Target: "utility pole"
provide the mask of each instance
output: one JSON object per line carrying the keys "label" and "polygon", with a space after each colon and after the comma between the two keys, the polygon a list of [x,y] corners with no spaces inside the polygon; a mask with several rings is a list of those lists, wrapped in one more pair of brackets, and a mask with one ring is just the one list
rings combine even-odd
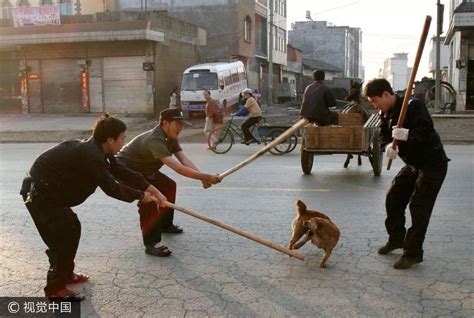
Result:
{"label": "utility pole", "polygon": [[444,9],[444,5],[440,4],[440,0],[437,0],[437,21],[436,44],[436,66],[435,89],[435,105],[438,110],[444,105],[441,105],[441,80],[440,57],[440,36],[442,32],[443,15]]}
{"label": "utility pole", "polygon": [[273,48],[274,44],[273,39],[273,4],[274,0],[269,0],[269,28],[268,55],[268,71],[267,102],[267,106],[268,106],[272,105],[273,101]]}

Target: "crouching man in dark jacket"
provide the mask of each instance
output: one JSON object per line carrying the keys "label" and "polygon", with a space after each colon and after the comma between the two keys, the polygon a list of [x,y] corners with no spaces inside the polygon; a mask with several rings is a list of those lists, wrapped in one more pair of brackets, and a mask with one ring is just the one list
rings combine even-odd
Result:
{"label": "crouching man in dark jacket", "polygon": [[67,284],[87,281],[90,276],[74,272],[74,261],[81,234],[81,225],[76,215],[71,208],[84,202],[99,186],[107,195],[122,201],[131,202],[138,200],[144,203],[154,202],[163,206],[167,198],[139,174],[116,162],[114,155],[123,147],[125,139],[126,125],[120,120],[106,114],[98,119],[93,130],[93,136],[86,140],[71,140],[63,142],[46,151],[36,159],[24,180],[20,193],[41,237],[48,247],[46,253],[49,259],[50,266],[47,276],[47,283],[44,289],[46,296],[52,299],[68,299],[83,300],[84,296],[66,288]]}
{"label": "crouching man in dark jacket", "polygon": [[[384,79],[374,79],[365,86],[365,94],[373,105],[380,110],[380,114],[382,118],[381,132],[382,144],[386,144],[386,157],[393,160],[400,156],[405,165],[395,177],[386,197],[386,208],[387,216],[385,224],[389,237],[387,243],[378,250],[378,254],[387,254],[396,249],[403,248],[403,255],[392,265],[397,269],[407,269],[423,261],[423,244],[431,215],[436,199],[447,173],[448,159],[438,134],[434,128],[433,122],[426,108],[419,100],[415,99],[409,103],[403,128],[396,128],[403,101],[393,91],[388,81]],[[408,205],[410,211],[412,224],[407,231],[405,227],[405,210]],[[393,150],[392,139],[398,139],[398,146]]]}

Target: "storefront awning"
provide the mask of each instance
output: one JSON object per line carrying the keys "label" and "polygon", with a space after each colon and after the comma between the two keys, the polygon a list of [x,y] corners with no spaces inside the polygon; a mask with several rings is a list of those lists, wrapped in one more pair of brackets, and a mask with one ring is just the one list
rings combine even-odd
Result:
{"label": "storefront awning", "polygon": [[0,28],[0,48],[12,47],[18,45],[58,43],[92,42],[101,41],[119,41],[148,40],[158,42],[164,42],[164,32],[151,29],[149,21],[134,21],[132,22],[112,22],[84,23],[40,26]]}

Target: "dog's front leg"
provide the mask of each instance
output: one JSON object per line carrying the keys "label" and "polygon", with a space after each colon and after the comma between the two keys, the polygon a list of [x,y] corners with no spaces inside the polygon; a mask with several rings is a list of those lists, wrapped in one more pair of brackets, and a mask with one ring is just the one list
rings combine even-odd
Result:
{"label": "dog's front leg", "polygon": [[307,233],[304,238],[300,241],[298,243],[294,244],[293,249],[298,249],[308,242],[311,239],[309,235]]}

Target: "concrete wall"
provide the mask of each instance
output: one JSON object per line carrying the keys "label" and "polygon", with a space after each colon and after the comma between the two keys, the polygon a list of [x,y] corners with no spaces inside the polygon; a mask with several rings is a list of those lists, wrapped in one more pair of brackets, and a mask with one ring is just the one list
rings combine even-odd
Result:
{"label": "concrete wall", "polygon": [[195,64],[198,64],[198,59],[197,48],[191,45],[185,43],[173,41],[168,41],[164,44],[156,44],[155,67],[155,74],[157,75],[155,80],[156,94],[156,102],[155,113],[169,107],[169,93],[172,88],[181,86],[182,76],[183,71],[188,67]]}
{"label": "concrete wall", "polygon": [[[207,45],[200,48],[200,61],[204,62],[229,59],[239,56],[251,58],[255,56],[255,41],[247,42],[243,40],[244,20],[247,15],[252,19],[252,27],[255,28],[255,2],[251,0],[205,0],[201,1],[193,0],[147,0],[147,10],[167,10],[169,16],[194,24],[207,30]],[[140,0],[117,0],[117,10],[140,10],[141,3]]]}
{"label": "concrete wall", "polygon": [[328,26],[326,21],[307,21],[303,22],[296,22],[293,30],[288,31],[288,44],[303,51],[303,56],[307,58],[320,60],[333,65],[343,70],[344,76],[356,78],[362,76],[359,73],[361,69],[361,34],[360,29],[356,28]]}

